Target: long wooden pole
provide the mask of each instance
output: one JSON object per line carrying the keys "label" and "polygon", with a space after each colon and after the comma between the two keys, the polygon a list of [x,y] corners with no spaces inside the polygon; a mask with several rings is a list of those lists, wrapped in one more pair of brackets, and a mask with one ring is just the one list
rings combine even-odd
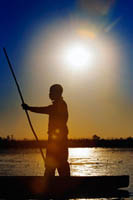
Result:
{"label": "long wooden pole", "polygon": [[[3,48],[4,53],[6,57],[9,67],[15,82],[18,90],[18,92],[20,96],[21,102],[22,100],[22,104],[24,104],[24,99],[22,93],[20,89],[20,87],[17,80],[13,69],[10,61],[5,48]],[[33,134],[34,135],[36,140],[38,143],[39,145],[39,141],[36,133],[33,127],[29,114],[27,110],[25,110],[26,115],[31,129]],[[39,147],[40,151],[41,154],[44,162],[45,164],[45,158],[42,150],[41,147]]]}

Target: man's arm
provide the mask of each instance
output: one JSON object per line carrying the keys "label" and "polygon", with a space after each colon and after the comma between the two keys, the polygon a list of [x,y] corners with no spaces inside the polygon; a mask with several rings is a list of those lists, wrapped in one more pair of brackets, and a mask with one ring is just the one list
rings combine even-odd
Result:
{"label": "man's arm", "polygon": [[33,107],[26,104],[22,104],[22,107],[24,110],[28,110],[32,112],[44,114],[49,114],[51,109],[51,106],[41,107]]}

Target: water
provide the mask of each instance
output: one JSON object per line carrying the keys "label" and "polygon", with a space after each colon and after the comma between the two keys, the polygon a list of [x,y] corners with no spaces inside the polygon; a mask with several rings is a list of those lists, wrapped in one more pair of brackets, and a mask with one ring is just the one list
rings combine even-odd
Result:
{"label": "water", "polygon": [[[114,148],[116,149],[106,148],[70,148],[69,151],[69,160],[71,171],[71,175],[78,176],[87,176],[116,175],[130,175],[130,184],[128,188],[127,188],[129,192],[133,194],[133,149],[122,149]],[[18,149],[12,149],[8,150],[0,150],[0,176],[43,176],[44,172],[44,164],[40,154],[40,151],[37,149],[26,149],[22,150]],[[132,194],[129,199],[133,199],[133,198]],[[43,149],[45,155],[45,148],[44,150]],[[57,171],[56,174],[57,176]]]}

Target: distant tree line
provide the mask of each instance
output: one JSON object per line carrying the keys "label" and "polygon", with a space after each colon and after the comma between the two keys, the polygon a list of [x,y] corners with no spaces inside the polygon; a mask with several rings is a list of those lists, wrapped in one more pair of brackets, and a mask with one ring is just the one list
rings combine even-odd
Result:
{"label": "distant tree line", "polygon": [[133,148],[133,138],[131,137],[126,139],[119,138],[121,139],[99,139],[101,138],[97,139],[85,139],[69,140],[69,147],[95,147],[110,148]]}
{"label": "distant tree line", "polygon": [[[133,137],[129,137],[125,139],[121,138],[117,139],[105,139],[98,137],[100,136],[94,135],[93,135],[91,139],[86,138],[84,139],[69,139],[68,144],[69,147],[94,147],[111,148],[133,148]],[[45,140],[41,140],[38,142],[37,142],[34,140],[25,140],[27,139],[21,140],[16,140],[12,137],[14,136],[8,136],[5,138],[0,137],[0,146],[1,150],[3,148],[39,148],[37,147],[45,148],[47,144],[47,141]]]}

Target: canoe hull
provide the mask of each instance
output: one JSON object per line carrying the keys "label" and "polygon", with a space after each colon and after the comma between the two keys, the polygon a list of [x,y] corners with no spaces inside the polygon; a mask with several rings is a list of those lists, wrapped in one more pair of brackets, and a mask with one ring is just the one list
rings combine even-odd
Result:
{"label": "canoe hull", "polygon": [[[128,187],[129,183],[129,176],[99,176],[77,177],[73,177],[75,176],[67,177],[59,177],[57,176],[47,180],[42,176],[1,176],[0,179],[0,197],[14,197],[18,198],[22,197],[22,199],[27,198],[36,198],[45,197],[50,198],[55,197],[53,198],[72,197],[80,197],[81,199],[81,196],[87,197],[91,196],[92,197],[98,196],[103,197],[109,197],[109,195],[116,195],[116,193],[120,195],[120,193],[118,189]],[[122,195],[127,194],[126,192]]]}

